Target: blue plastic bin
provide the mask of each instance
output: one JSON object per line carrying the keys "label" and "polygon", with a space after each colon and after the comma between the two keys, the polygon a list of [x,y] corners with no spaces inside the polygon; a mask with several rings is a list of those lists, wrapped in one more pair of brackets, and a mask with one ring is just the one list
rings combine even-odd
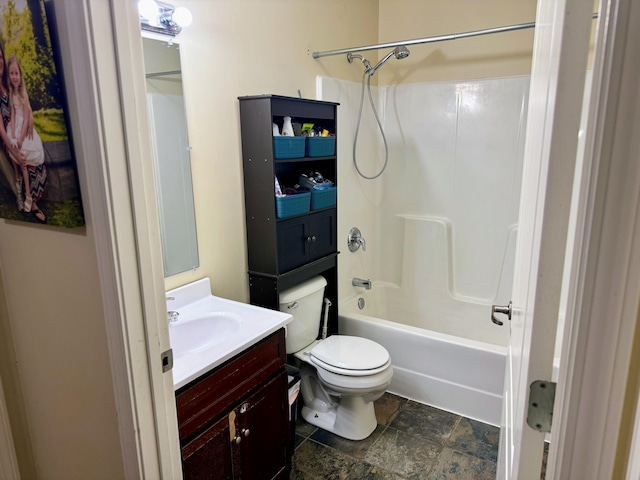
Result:
{"label": "blue plastic bin", "polygon": [[273,136],[274,158],[278,159],[297,158],[301,158],[305,156],[305,137],[277,136]]}
{"label": "blue plastic bin", "polygon": [[284,197],[276,197],[276,214],[277,218],[285,218],[309,212],[310,206],[311,192],[305,192],[292,195],[288,195]]}
{"label": "blue plastic bin", "polygon": [[335,144],[336,136],[328,136],[326,137],[306,137],[306,156],[310,157],[333,156],[335,153]]}
{"label": "blue plastic bin", "polygon": [[336,186],[331,188],[322,190],[311,190],[311,210],[316,210],[332,206],[336,204],[337,198],[337,190]]}

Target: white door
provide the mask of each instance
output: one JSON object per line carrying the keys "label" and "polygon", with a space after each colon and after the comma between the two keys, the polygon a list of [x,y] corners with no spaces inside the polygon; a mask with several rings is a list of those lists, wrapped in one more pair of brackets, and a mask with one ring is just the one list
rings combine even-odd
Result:
{"label": "white door", "polygon": [[513,292],[512,320],[505,322],[504,328],[510,328],[498,467],[498,478],[523,480],[540,478],[544,434],[527,426],[527,409],[530,384],[536,380],[551,380],[553,358],[573,179],[591,26],[592,3],[581,0],[540,0],[538,4],[525,149],[525,154]]}

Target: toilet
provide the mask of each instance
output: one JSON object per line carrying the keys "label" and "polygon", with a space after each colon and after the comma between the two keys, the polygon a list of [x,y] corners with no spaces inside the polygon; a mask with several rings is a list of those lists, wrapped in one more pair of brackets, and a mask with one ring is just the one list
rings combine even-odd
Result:
{"label": "toilet", "polygon": [[354,336],[334,335],[318,341],[321,321],[324,291],[327,281],[321,276],[317,276],[281,293],[279,298],[280,310],[292,315],[293,319],[286,327],[286,351],[298,360],[301,373],[302,416],[308,423],[350,440],[361,440],[367,438],[377,426],[373,402],[383,395],[390,383],[393,373],[389,354],[385,348],[371,340]]}

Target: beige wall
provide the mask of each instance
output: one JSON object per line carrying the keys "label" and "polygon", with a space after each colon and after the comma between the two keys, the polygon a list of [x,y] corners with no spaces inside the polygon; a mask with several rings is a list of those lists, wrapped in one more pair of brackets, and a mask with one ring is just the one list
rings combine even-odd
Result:
{"label": "beige wall", "polygon": [[[380,73],[380,83],[386,83],[459,80],[522,75],[530,74],[534,29],[527,30],[410,46],[411,56],[401,61],[390,61]],[[452,34],[531,22],[535,21],[536,0],[490,0],[484,1],[464,0],[432,1],[408,0],[382,1],[380,3],[379,43]],[[380,58],[389,50],[379,50]]]}
{"label": "beige wall", "polygon": [[38,472],[38,478],[64,479],[79,478],[117,478],[121,473],[119,437],[96,259],[90,227],[71,230],[13,222],[1,221],[0,226],[0,260],[7,308],[0,310],[4,342],[9,342],[8,348],[3,344],[0,350],[3,380],[21,469],[25,478],[35,478],[33,473]]}

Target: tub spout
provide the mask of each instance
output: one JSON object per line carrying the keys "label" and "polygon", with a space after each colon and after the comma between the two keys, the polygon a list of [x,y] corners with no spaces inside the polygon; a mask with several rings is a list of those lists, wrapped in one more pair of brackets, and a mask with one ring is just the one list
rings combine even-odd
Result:
{"label": "tub spout", "polygon": [[358,287],[363,287],[368,290],[371,290],[372,286],[371,280],[367,279],[362,279],[356,277],[352,279],[352,285]]}

